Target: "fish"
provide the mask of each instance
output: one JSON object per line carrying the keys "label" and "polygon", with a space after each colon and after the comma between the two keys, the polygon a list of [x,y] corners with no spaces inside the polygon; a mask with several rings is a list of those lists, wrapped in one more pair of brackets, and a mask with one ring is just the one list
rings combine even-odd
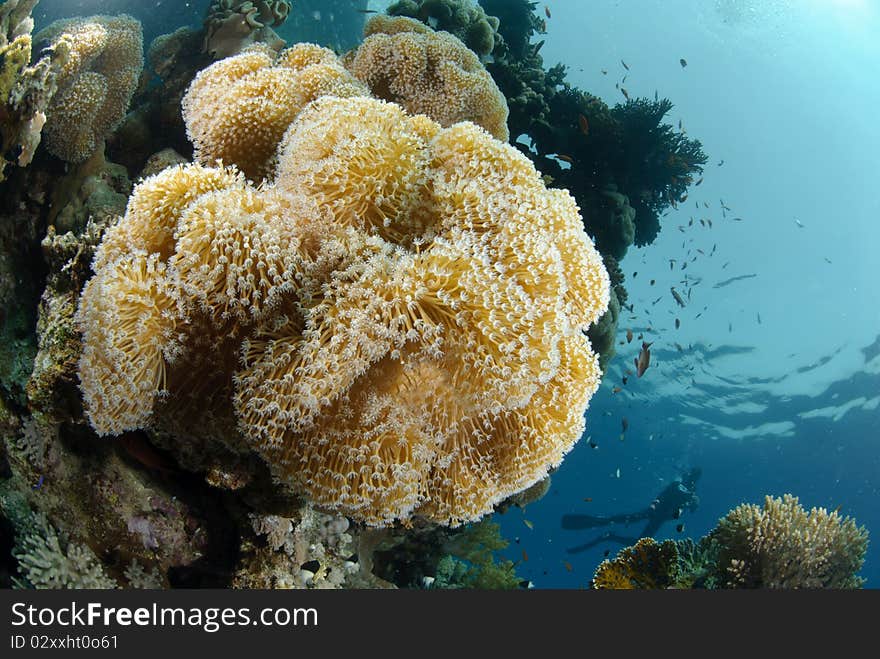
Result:
{"label": "fish", "polygon": [[618,386],[614,386],[612,390],[612,394],[616,394],[618,393],[622,390],[621,387]]}
{"label": "fish", "polygon": [[572,165],[574,161],[572,157],[564,154],[556,154],[556,157],[560,160],[562,160]]}
{"label": "fish", "polygon": [[633,333],[631,329],[627,329],[626,335],[627,343],[630,343],[633,339]]}
{"label": "fish", "polygon": [[757,312],[757,322],[759,325],[762,324],[761,316],[759,312]]}
{"label": "fish", "polygon": [[732,333],[732,324],[733,323],[729,322],[729,326],[728,329],[729,333]]}
{"label": "fish", "polygon": [[794,217],[794,222],[796,223],[799,228],[805,228],[805,226],[799,219],[795,218]]}
{"label": "fish", "polygon": [[551,12],[549,8],[549,6],[545,5],[544,8],[545,14],[547,18],[551,18]]}
{"label": "fish", "polygon": [[638,273],[637,271],[634,271],[632,275],[633,278],[637,277]]}
{"label": "fish", "polygon": [[121,446],[125,451],[129,455],[138,462],[149,469],[153,470],[166,474],[173,472],[173,464],[162,455],[157,450],[146,438],[142,433],[134,432],[124,432],[117,440],[117,444]]}
{"label": "fish", "polygon": [[694,220],[694,219],[695,218],[691,217],[688,224],[689,228],[691,226],[693,226]]}
{"label": "fish", "polygon": [[721,269],[726,269],[726,268],[730,263],[731,262],[726,262],[722,267]]}
{"label": "fish", "polygon": [[731,284],[737,281],[753,278],[757,277],[758,275],[754,273],[748,274],[736,276],[722,281],[717,283],[712,287],[715,289],[722,288]]}
{"label": "fish", "polygon": [[522,552],[522,557],[524,562],[528,562],[529,559],[526,550],[523,549]]}
{"label": "fish", "polygon": [[679,203],[685,203],[689,195],[685,194],[679,199]]}
{"label": "fish", "polygon": [[45,478],[45,476],[41,474],[38,479],[37,483],[31,487],[34,490],[40,490],[43,485]]}
{"label": "fish", "polygon": [[679,130],[682,130],[682,119],[679,119],[678,126]]}
{"label": "fish", "polygon": [[529,520],[527,519],[523,519],[523,522],[527,528],[531,529],[530,530],[534,528],[534,527],[533,523]]}
{"label": "fish", "polygon": [[739,222],[744,221],[744,218],[739,217],[736,217],[732,218],[732,221],[736,221]]}
{"label": "fish", "polygon": [[685,524],[681,523],[676,526],[676,531],[679,533],[683,532]]}
{"label": "fish", "polygon": [[675,346],[678,352],[684,352],[684,348],[678,343],[674,343]]}
{"label": "fish", "polygon": [[603,554],[603,556],[607,558],[610,554],[610,550],[605,550]]}
{"label": "fish", "polygon": [[589,445],[592,449],[596,449],[598,448],[598,444],[592,441],[589,441]]}
{"label": "fish", "polygon": [[621,81],[621,84],[623,84],[625,83],[628,76],[628,73],[626,76],[625,74]]}
{"label": "fish", "polygon": [[706,220],[708,224],[709,228],[712,228],[712,220],[708,218]]}
{"label": "fish", "polygon": [[723,166],[723,165],[725,161],[723,159],[716,165],[719,167]]}
{"label": "fish", "polygon": [[585,502],[592,502],[593,500],[593,498],[591,497],[584,497],[583,500]]}
{"label": "fish", "polygon": [[680,518],[683,511],[683,509],[681,508],[677,508],[673,515],[673,519],[678,519]]}
{"label": "fish", "polygon": [[687,65],[687,61],[683,58],[682,57],[679,61],[682,68],[685,68]]}
{"label": "fish", "polygon": [[620,90],[625,98],[626,98],[628,102],[630,99],[630,97],[626,89],[622,87],[621,86]]}
{"label": "fish", "polygon": [[573,566],[568,561],[564,561],[563,563],[565,568],[568,572],[572,572],[573,570]]}
{"label": "fish", "polygon": [[587,118],[582,114],[578,114],[578,121],[581,132],[586,136],[590,135],[589,134],[589,124]]}
{"label": "fish", "polygon": [[705,220],[701,218],[700,221],[701,226],[705,227],[706,225],[706,224]]}
{"label": "fish", "polygon": [[673,270],[676,260],[674,259],[670,259],[670,270]]}
{"label": "fish", "polygon": [[681,307],[685,307],[686,303],[679,293],[675,290],[674,286],[670,288],[671,293],[677,304]]}
{"label": "fish", "polygon": [[656,281],[655,279],[651,279],[650,281],[650,285],[652,286],[655,285]]}
{"label": "fish", "polygon": [[700,177],[694,184],[695,187],[700,186],[703,181],[703,177]]}
{"label": "fish", "polygon": [[677,318],[675,320],[675,328],[678,329],[680,328],[680,320],[681,319]]}
{"label": "fish", "polygon": [[637,376],[640,377],[646,372],[650,365],[650,346],[654,343],[652,342],[648,343],[643,341],[639,356],[636,358],[635,362],[637,370]]}
{"label": "fish", "polygon": [[615,477],[619,479],[620,477],[620,468],[617,468],[615,473]]}
{"label": "fish", "polygon": [[622,431],[625,433],[628,429],[629,426],[628,421],[626,417],[623,417],[621,421]]}
{"label": "fish", "polygon": [[662,296],[660,297],[659,297],[653,301],[652,302],[652,306],[654,306],[662,300]]}
{"label": "fish", "polygon": [[628,380],[627,376],[625,374],[622,378],[622,382],[625,386],[627,384]]}
{"label": "fish", "polygon": [[621,62],[623,66],[626,70],[629,70],[629,67],[623,59],[621,59]]}
{"label": "fish", "polygon": [[608,75],[606,74],[608,73],[606,69],[601,69],[601,73],[604,75]]}
{"label": "fish", "polygon": [[357,9],[355,10],[359,13],[366,14],[374,14],[379,13],[378,10],[372,9]]}

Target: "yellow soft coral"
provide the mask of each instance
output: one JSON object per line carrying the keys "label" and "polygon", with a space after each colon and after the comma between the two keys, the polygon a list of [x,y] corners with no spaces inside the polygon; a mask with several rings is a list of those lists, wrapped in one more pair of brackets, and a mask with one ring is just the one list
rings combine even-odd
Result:
{"label": "yellow soft coral", "polygon": [[49,43],[57,54],[60,62],[57,75],[58,90],[49,104],[44,132],[45,143],[49,151],[63,160],[74,163],[84,161],[100,147],[105,137],[118,126],[124,117],[143,67],[143,36],[140,22],[127,15],[114,16],[94,16],[87,19],[69,19],[54,23],[35,36],[35,42]]}
{"label": "yellow soft coral", "polygon": [[320,96],[331,94],[342,96],[364,95],[369,92],[341,66],[333,52],[311,44],[298,44],[278,55],[268,47],[255,46],[238,55],[216,62],[198,74],[183,99],[182,106],[188,134],[194,145],[196,160],[205,165],[214,165],[217,161],[236,166],[251,180],[260,180],[268,177],[272,170],[277,147],[287,128],[303,107]]}
{"label": "yellow soft coral", "polygon": [[[609,297],[609,281],[598,254],[582,230],[577,208],[566,192],[547,190],[535,168],[512,148],[471,123],[444,128],[424,116],[410,117],[394,104],[371,98],[325,96],[302,110],[288,129],[271,182],[256,188],[224,170],[190,166],[160,174],[140,185],[101,253],[118,253],[122,235],[141,235],[131,244],[154,260],[177,295],[178,309],[162,315],[180,335],[172,344],[235,352],[210,357],[213,368],[232,368],[233,407],[243,438],[268,461],[276,477],[323,505],[377,527],[417,516],[451,526],[480,518],[502,500],[544,478],[583,434],[584,411],[601,378],[597,359],[582,331],[603,312]],[[137,413],[104,420],[116,411],[106,407],[89,410],[96,430],[116,432],[148,417],[146,393]],[[96,281],[112,281],[125,257],[99,258]],[[114,343],[95,330],[86,338],[91,354],[113,349]],[[86,290],[84,325],[101,322],[92,289]],[[159,342],[150,354],[153,364],[175,357]],[[156,204],[156,239],[151,241],[145,220]],[[169,377],[167,401],[187,396]],[[91,361],[83,361],[83,381],[93,378]],[[126,296],[110,297],[125,315]],[[143,387],[154,395],[161,385],[154,379]],[[323,54],[302,50],[303,61]],[[191,351],[182,363],[189,364],[199,355]]]}
{"label": "yellow soft coral", "polygon": [[508,110],[505,98],[477,56],[457,38],[446,32],[435,32],[420,22],[410,18],[377,16],[368,22],[363,43],[345,58],[346,64],[356,77],[367,85],[375,96],[399,104],[412,114],[426,114],[445,127],[461,121],[471,121],[483,127],[499,140],[506,141],[510,138],[507,126]]}

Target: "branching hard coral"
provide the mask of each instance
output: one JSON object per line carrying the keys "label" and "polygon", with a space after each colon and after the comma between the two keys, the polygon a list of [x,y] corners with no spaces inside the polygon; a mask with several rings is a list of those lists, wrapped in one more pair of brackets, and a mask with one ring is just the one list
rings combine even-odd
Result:
{"label": "branching hard coral", "polygon": [[642,538],[633,546],[622,549],[614,559],[603,561],[596,571],[591,586],[596,589],[665,589],[675,585],[678,575],[678,553],[675,542],[670,540],[658,543],[652,538]]}
{"label": "branching hard coral", "polygon": [[[158,203],[155,241],[146,232],[127,256],[95,260],[100,266],[85,293],[81,315],[86,347],[80,371],[92,425],[103,435],[146,425],[157,393],[165,387],[163,365],[174,360],[178,346],[200,346],[182,359],[188,372],[199,373],[197,359],[234,378],[234,409],[243,438],[269,463],[275,477],[320,505],[377,527],[418,517],[453,526],[481,517],[497,503],[543,479],[582,435],[586,406],[600,379],[597,358],[582,332],[603,313],[609,301],[609,281],[600,258],[583,229],[576,204],[564,191],[548,191],[529,160],[470,122],[443,129],[426,117],[408,117],[398,106],[371,98],[326,96],[309,105],[290,125],[271,184],[256,188],[238,179],[213,191],[221,171],[192,166],[160,174],[135,190],[126,216],[107,238],[115,251],[129,224],[142,225],[151,203]],[[132,265],[153,267],[152,290],[140,281],[130,294]],[[175,183],[184,174],[213,181],[190,185],[194,193],[185,198]],[[191,386],[180,392],[176,377],[169,375],[166,401],[186,400]],[[324,53],[301,49],[280,56],[306,63]],[[144,388],[132,392],[128,378],[135,375]],[[137,332],[141,351],[126,352]],[[98,379],[108,391],[90,395]],[[228,357],[240,345],[239,363]],[[228,398],[211,403],[228,409]],[[244,92],[233,103],[250,101]]]}
{"label": "branching hard coral", "polygon": [[491,55],[500,37],[497,33],[499,19],[493,16],[487,16],[483,8],[471,0],[399,0],[388,7],[387,14],[394,16],[404,16],[415,19],[429,25],[435,30],[449,32],[459,39],[480,57]]}
{"label": "branching hard coral", "polygon": [[47,149],[63,160],[76,163],[84,161],[101,146],[105,137],[118,126],[124,117],[143,67],[143,36],[140,22],[130,16],[122,15],[117,17],[96,16],[86,19],[69,19],[54,23],[36,35],[35,41],[46,43],[60,58],[61,63],[57,78],[58,90],[49,105],[47,112],[48,119],[44,130]]}
{"label": "branching hard coral", "polygon": [[266,47],[253,47],[240,54],[215,63],[198,74],[183,99],[182,106],[188,134],[194,145],[196,161],[206,165],[214,165],[217,161],[236,166],[250,179],[261,180],[271,173],[277,148],[285,131],[302,109],[310,102],[323,95],[350,96],[365,95],[369,92],[341,66],[333,52],[310,44],[298,44],[277,55]]}
{"label": "branching hard coral", "polygon": [[204,23],[205,32],[203,51],[215,59],[220,59],[237,54],[250,45],[258,42],[266,44],[277,51],[283,49],[284,41],[270,28],[280,26],[288,17],[291,7],[291,2],[284,0],[213,0],[208,10]]}
{"label": "branching hard coral", "polygon": [[787,494],[781,498],[765,497],[763,508],[750,504],[741,505],[722,519],[711,535],[720,544],[718,569],[729,588],[858,588],[864,581],[856,575],[863,563],[869,534],[853,520],[822,508],[813,508],[808,512],[800,505],[797,497]]}
{"label": "branching hard coral", "polygon": [[435,32],[415,19],[377,15],[366,24],[364,42],[345,58],[346,66],[379,98],[397,103],[413,114],[424,114],[445,127],[461,121],[471,121],[483,127],[498,139],[506,141],[509,136],[507,125],[508,110],[506,100],[476,55],[457,38],[445,32]]}

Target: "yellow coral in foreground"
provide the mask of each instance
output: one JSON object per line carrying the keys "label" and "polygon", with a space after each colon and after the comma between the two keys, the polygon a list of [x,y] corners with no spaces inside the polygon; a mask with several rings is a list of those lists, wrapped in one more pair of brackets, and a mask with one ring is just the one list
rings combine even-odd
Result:
{"label": "yellow coral in foreground", "polygon": [[47,109],[47,121],[43,132],[48,150],[63,160],[74,163],[84,161],[102,146],[103,139],[117,127],[124,117],[143,67],[143,38],[141,23],[128,15],[114,16],[94,16],[87,19],[71,19],[55,22],[37,35],[34,41],[51,44],[61,63],[56,77],[58,88]]}
{"label": "yellow coral in foreground", "polygon": [[[582,435],[586,405],[600,382],[598,361],[582,331],[605,310],[610,285],[600,257],[582,230],[576,205],[565,191],[548,191],[534,167],[514,149],[470,123],[444,128],[424,116],[409,117],[399,106],[371,98],[325,96],[305,108],[288,128],[271,182],[258,188],[220,170],[193,165],[162,173],[140,185],[101,253],[118,253],[121,235],[140,235],[135,244],[169,284],[154,290],[161,326],[139,301],[149,290],[130,296],[118,283],[128,270],[126,256],[101,257],[95,280],[86,291],[81,314],[89,358],[80,364],[84,388],[103,374],[98,356],[116,353],[129,338],[94,329],[133,316],[137,330],[171,338],[148,343],[149,353],[116,361],[119,368],[151,374],[172,370],[204,356],[214,368],[231,368],[233,407],[243,438],[266,459],[276,477],[320,504],[377,527],[417,517],[452,526],[480,518],[501,500],[542,480]],[[117,432],[149,421],[149,403],[166,383],[169,402],[190,394],[175,389],[176,378],[146,377],[134,411],[99,403],[113,396],[87,397],[92,423],[100,433]],[[149,238],[150,204],[156,204],[156,241]],[[124,382],[109,381],[106,388],[128,393]],[[105,309],[96,297],[102,290],[114,307]],[[236,96],[233,104],[250,102],[248,96]],[[185,351],[197,342],[202,352]]]}
{"label": "yellow coral in foreground", "polygon": [[507,125],[508,109],[506,100],[477,56],[457,38],[447,32],[435,32],[417,20],[401,17],[376,16],[368,22],[363,43],[345,58],[346,65],[377,97],[400,104],[410,113],[427,115],[445,127],[461,121],[471,121],[486,129],[496,138],[506,142],[510,136]]}

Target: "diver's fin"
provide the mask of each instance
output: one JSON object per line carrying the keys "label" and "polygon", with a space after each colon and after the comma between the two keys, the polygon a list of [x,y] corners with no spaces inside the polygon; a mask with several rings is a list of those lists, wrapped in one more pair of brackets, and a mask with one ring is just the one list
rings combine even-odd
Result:
{"label": "diver's fin", "polygon": [[607,518],[580,514],[567,514],[562,516],[561,523],[563,529],[574,530],[579,530],[593,528],[606,525],[612,521]]}

